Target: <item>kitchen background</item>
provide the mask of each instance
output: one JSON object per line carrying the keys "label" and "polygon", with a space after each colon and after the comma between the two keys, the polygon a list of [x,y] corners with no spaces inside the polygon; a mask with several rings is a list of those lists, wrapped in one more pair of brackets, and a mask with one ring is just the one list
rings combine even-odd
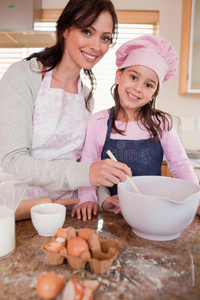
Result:
{"label": "kitchen background", "polygon": [[[200,82],[198,82],[199,88],[196,93],[189,93],[179,94],[179,86],[180,74],[182,74],[182,69],[180,73],[180,66],[185,64],[187,59],[186,59],[179,64],[177,75],[163,85],[157,100],[157,108],[166,111],[175,115],[174,120],[175,125],[180,134],[180,138],[186,150],[200,150]],[[180,57],[181,49],[182,18],[182,11],[184,3],[189,6],[193,0],[137,0],[112,0],[117,10],[155,11],[159,12],[159,18],[158,31],[159,35],[169,40]],[[42,0],[42,9],[63,9],[68,1],[65,0]],[[183,23],[187,23],[189,18],[185,15],[184,18]],[[200,8],[200,0],[195,1]],[[113,83],[114,81],[114,71],[113,73]],[[187,32],[185,32],[185,40]]]}
{"label": "kitchen background", "polygon": [[[176,76],[163,85],[157,100],[157,108],[161,109],[178,116],[181,120],[181,139],[185,148],[195,150],[200,149],[200,89],[198,94],[179,94],[179,68]],[[140,10],[159,11],[159,35],[169,40],[180,58],[181,46],[182,13],[182,5],[184,1],[180,0],[128,0],[113,0],[116,10]],[[43,0],[42,3],[43,9],[62,9],[66,4],[66,0]],[[176,120],[174,120],[175,124]]]}

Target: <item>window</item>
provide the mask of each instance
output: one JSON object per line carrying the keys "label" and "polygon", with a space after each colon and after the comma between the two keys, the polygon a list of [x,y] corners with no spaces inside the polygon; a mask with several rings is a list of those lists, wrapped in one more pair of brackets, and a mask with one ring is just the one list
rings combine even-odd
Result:
{"label": "window", "polygon": [[41,48],[0,48],[0,80],[6,70],[11,64],[15,62],[23,59],[31,54],[31,53],[36,52],[41,50]]}
{"label": "window", "polygon": [[[129,11],[128,11],[117,11],[119,23],[118,39],[116,45],[110,49],[104,57],[93,69],[97,82],[97,86],[95,86],[94,99],[95,97],[95,108],[94,112],[104,109],[109,108],[114,104],[110,91],[111,86],[114,84],[116,67],[115,64],[115,52],[119,47],[123,43],[140,35],[145,34],[158,34],[158,28],[157,26],[159,17],[158,12]],[[14,62],[20,60],[29,55],[33,52],[38,52],[41,48],[12,48],[8,49],[0,48],[0,79],[9,65]],[[82,73],[81,75],[84,83],[90,87],[89,79],[85,78],[85,75]],[[39,24],[36,24],[36,29],[39,30]],[[44,18],[48,19],[48,14],[46,14]],[[135,23],[134,25],[133,20]]]}

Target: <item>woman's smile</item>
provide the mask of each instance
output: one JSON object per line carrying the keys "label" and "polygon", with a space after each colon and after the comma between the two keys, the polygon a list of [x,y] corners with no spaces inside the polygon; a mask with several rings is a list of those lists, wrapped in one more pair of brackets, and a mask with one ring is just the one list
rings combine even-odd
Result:
{"label": "woman's smile", "polygon": [[94,60],[99,56],[97,56],[90,54],[87,53],[81,50],[81,52],[86,59],[87,60],[92,62],[96,61]]}

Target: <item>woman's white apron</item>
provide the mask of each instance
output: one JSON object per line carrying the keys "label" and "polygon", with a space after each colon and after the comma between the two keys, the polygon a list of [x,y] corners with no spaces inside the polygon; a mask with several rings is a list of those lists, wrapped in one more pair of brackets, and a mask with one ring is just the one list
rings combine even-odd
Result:
{"label": "woman's white apron", "polygon": [[[87,123],[90,113],[86,108],[83,93],[81,80],[79,78],[78,87],[78,94],[74,94],[68,93],[61,89],[57,89],[51,88],[52,72],[52,71],[47,72],[44,78],[34,106],[33,117],[33,132],[32,145],[30,155],[35,158],[52,161],[76,161],[80,159],[84,142]],[[77,196],[76,191],[52,191],[40,186],[29,186],[23,198],[24,199],[32,199],[34,198],[50,196],[52,200],[63,198],[68,198]]]}

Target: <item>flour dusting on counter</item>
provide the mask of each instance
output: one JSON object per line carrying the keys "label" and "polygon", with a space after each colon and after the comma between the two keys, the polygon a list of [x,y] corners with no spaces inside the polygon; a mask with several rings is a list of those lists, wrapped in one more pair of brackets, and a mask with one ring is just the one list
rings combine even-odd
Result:
{"label": "flour dusting on counter", "polygon": [[[84,269],[75,270],[71,268],[66,261],[61,265],[53,266],[48,263],[40,247],[50,239],[47,237],[42,237],[36,234],[30,220],[16,223],[16,249],[14,253],[7,258],[1,261],[0,284],[0,300],[41,300],[36,290],[36,286],[37,280],[41,272],[54,272],[58,275],[64,276],[66,284],[70,277],[81,280],[97,280],[99,284],[98,288],[94,293],[94,300],[145,300],[156,299],[169,300],[185,299],[183,300],[199,299],[200,292],[199,277],[199,257],[200,219],[196,217],[192,225],[176,240],[168,242],[157,242],[147,240],[137,237],[127,225],[122,217],[117,215],[113,215],[106,212],[100,212],[98,217],[84,223],[86,228],[92,228],[99,231],[102,236],[119,240],[121,244],[118,254],[111,267],[107,273],[99,274],[92,271],[88,263]],[[65,227],[73,226],[80,230],[83,225],[83,221],[67,217]],[[62,293],[61,293],[53,300],[62,300]],[[102,219],[104,222],[97,222]]]}
{"label": "flour dusting on counter", "polygon": [[[87,266],[85,270],[75,270],[71,272],[71,276],[80,280],[87,279],[96,279],[101,284],[95,294],[95,300],[102,300],[106,294],[106,300],[119,299],[132,300],[134,295],[134,300],[148,299],[149,295],[151,295],[152,299],[169,299],[169,294],[165,292],[170,290],[174,296],[179,296],[179,293],[177,289],[177,284],[184,284],[185,291],[189,290],[192,285],[192,266],[191,269],[191,273],[187,273],[181,265],[181,263],[179,255],[173,254],[169,255],[164,252],[153,249],[135,247],[134,249],[121,249],[116,259],[110,269],[108,273],[99,275],[92,272]],[[192,263],[188,254],[188,264]],[[166,294],[168,295],[168,298],[164,298]],[[191,277],[191,281],[187,279]]]}

